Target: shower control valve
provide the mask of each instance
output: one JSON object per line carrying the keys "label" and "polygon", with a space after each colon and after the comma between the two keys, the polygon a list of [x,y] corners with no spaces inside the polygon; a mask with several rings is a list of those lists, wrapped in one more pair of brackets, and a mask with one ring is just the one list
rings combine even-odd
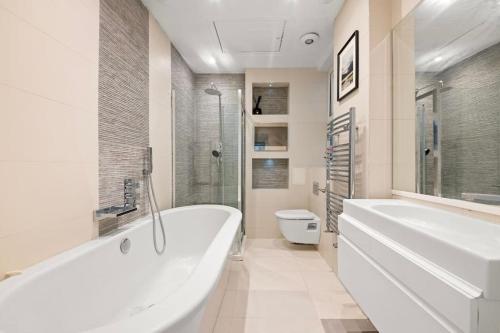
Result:
{"label": "shower control valve", "polygon": [[128,178],[124,180],[124,207],[136,207],[137,193],[137,189],[139,186],[139,182],[135,181],[134,179]]}

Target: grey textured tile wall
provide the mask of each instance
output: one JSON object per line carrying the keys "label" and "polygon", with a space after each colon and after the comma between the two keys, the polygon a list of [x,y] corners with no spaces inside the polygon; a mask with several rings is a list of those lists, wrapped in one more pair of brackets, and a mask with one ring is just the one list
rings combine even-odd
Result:
{"label": "grey textured tile wall", "polygon": [[239,146],[238,135],[241,129],[240,124],[241,117],[240,113],[241,109],[237,104],[229,104],[224,107],[224,133],[223,144],[225,153],[223,155],[223,162],[225,167],[224,172],[224,204],[237,208],[238,208],[238,191],[239,187],[238,180],[239,169],[238,168]]}
{"label": "grey textured tile wall", "polygon": [[252,159],[252,188],[257,189],[284,189],[288,188],[289,180],[289,159]]}
{"label": "grey textured tile wall", "polygon": [[440,103],[441,125],[442,165],[442,191],[444,197],[460,198],[462,192],[472,192],[496,194],[500,194],[500,44],[497,44],[435,75],[435,80],[443,80],[445,88],[439,93]]}
{"label": "grey textured tile wall", "polygon": [[262,115],[273,114],[288,114],[288,87],[253,87],[253,107],[255,107],[256,101],[258,96],[262,96],[259,106],[262,110]]}
{"label": "grey textured tile wall", "polygon": [[[238,193],[238,143],[239,119],[240,115],[238,106],[243,102],[238,99],[237,89],[244,91],[244,74],[194,74],[177,50],[172,45],[172,86],[176,93],[175,124],[176,145],[175,149],[176,155],[176,206],[209,203],[222,203],[222,185],[224,179],[224,203],[237,207]],[[219,104],[217,96],[205,94],[204,90],[209,87],[212,81],[222,93],[221,99],[224,121],[224,137],[220,139],[219,128]],[[216,158],[212,157],[212,150],[217,149],[219,141],[223,143],[223,154],[224,176]]]}
{"label": "grey textured tile wall", "polygon": [[193,192],[194,176],[194,146],[196,126],[194,90],[194,74],[174,46],[172,44],[171,51],[172,88],[175,90],[175,206],[182,206],[194,204]]}
{"label": "grey textured tile wall", "polygon": [[[142,181],[142,172],[144,157],[149,141],[149,35],[148,11],[139,0],[100,0],[99,54],[98,121],[99,153],[99,204],[101,208],[117,205],[123,205],[123,182],[125,178],[133,178]],[[101,232],[144,216],[148,211],[145,202],[145,194],[142,185],[139,190],[138,211],[102,225]]]}
{"label": "grey textured tile wall", "polygon": [[[425,96],[417,99],[417,122],[419,122],[419,117],[423,117],[424,128],[417,128],[417,137],[420,131],[424,133],[424,148],[429,149],[429,153],[425,156],[425,177],[424,188],[422,189],[422,193],[430,195],[434,195],[434,179],[435,175],[434,164],[434,153],[433,140],[434,136],[433,131],[433,122],[434,120],[438,121],[440,116],[436,111],[440,108],[434,108],[434,97],[432,94],[428,95],[429,88],[418,95]],[[416,76],[416,88],[423,87],[436,83],[434,76],[434,73],[419,73]],[[417,145],[420,145],[420,141],[417,141]],[[421,126],[417,123],[419,127]]]}

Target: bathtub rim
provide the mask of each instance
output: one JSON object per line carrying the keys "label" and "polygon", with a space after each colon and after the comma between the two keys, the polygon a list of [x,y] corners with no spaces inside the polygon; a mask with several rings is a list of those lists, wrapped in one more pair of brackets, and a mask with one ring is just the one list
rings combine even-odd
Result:
{"label": "bathtub rim", "polygon": [[[135,315],[119,321],[107,323],[106,325],[82,330],[82,332],[133,332],[142,331],[155,332],[168,328],[199,309],[204,303],[217,283],[222,273],[227,258],[241,222],[242,214],[237,208],[221,205],[207,205],[203,204],[179,207],[161,211],[162,217],[176,212],[203,209],[207,208],[221,210],[229,213],[221,227],[213,239],[192,273],[181,287],[160,303]],[[152,222],[151,216],[147,216],[120,227],[113,233],[99,237],[67,250],[31,266],[24,270],[22,274],[12,277],[0,282],[0,304],[7,300],[14,293],[28,283],[52,270],[92,251],[106,243],[118,240],[147,224]],[[0,332],[4,332],[1,328]]]}

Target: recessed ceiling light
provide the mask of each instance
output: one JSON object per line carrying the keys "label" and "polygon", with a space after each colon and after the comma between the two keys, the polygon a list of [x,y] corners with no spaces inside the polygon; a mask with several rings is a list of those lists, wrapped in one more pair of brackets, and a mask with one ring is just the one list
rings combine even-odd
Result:
{"label": "recessed ceiling light", "polygon": [[210,65],[216,65],[216,59],[214,57],[210,56],[208,57],[206,57],[205,62]]}
{"label": "recessed ceiling light", "polygon": [[443,60],[444,59],[440,56],[438,56],[435,58],[434,59],[435,62],[439,62]]}

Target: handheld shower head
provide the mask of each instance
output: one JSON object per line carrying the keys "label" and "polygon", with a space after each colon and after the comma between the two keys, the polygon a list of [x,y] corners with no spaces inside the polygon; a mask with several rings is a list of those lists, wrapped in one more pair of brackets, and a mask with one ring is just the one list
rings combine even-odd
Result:
{"label": "handheld shower head", "polygon": [[147,147],[146,158],[145,156],[144,164],[143,175],[145,175],[147,176],[152,174],[153,168],[153,156],[152,147]]}

